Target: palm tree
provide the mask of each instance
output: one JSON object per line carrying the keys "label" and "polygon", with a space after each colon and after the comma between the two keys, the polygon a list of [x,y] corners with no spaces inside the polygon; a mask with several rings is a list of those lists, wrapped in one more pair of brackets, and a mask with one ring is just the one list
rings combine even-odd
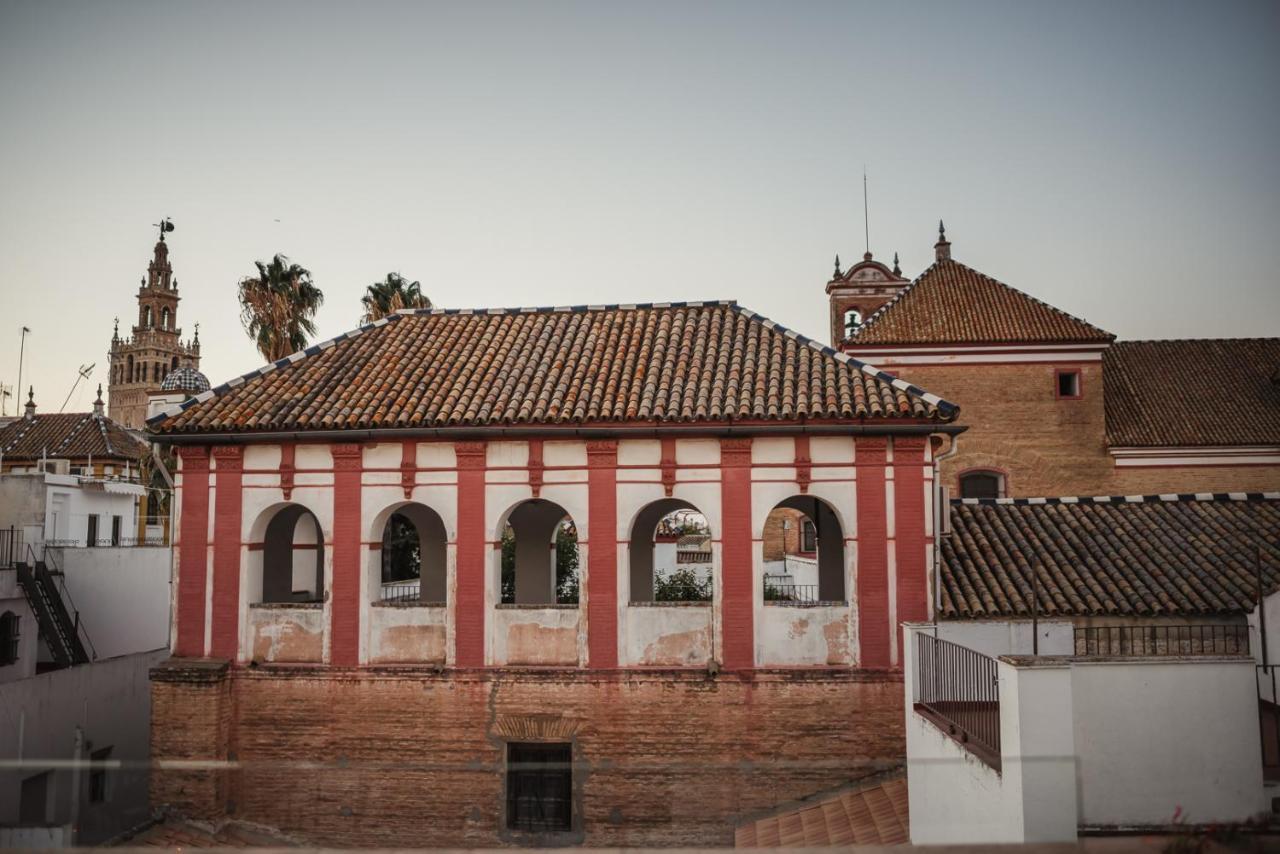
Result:
{"label": "palm tree", "polygon": [[361,300],[364,310],[361,322],[366,323],[372,322],[404,308],[432,308],[431,300],[421,292],[421,287],[418,281],[408,282],[400,273],[388,273],[384,281],[375,283],[369,286]]}
{"label": "palm tree", "polygon": [[310,272],[278,253],[269,263],[255,262],[259,275],[244,278],[239,284],[239,297],[242,323],[248,335],[253,338],[260,352],[268,361],[275,361],[305,348],[309,337],[317,332],[313,319],[318,308],[323,302],[323,292],[312,282]]}

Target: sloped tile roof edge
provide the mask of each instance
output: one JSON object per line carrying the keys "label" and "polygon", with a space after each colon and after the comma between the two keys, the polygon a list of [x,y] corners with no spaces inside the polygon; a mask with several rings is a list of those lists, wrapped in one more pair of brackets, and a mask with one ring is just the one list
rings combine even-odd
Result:
{"label": "sloped tile roof edge", "polygon": [[1191,493],[1173,493],[1118,496],[1023,497],[1017,498],[952,498],[952,505],[985,506],[997,506],[1001,505],[1024,506],[1074,504],[1106,504],[1205,501],[1239,501],[1280,500],[1280,492],[1269,491],[1265,492]]}
{"label": "sloped tile roof edge", "polygon": [[740,314],[815,350],[852,366],[871,377],[886,383],[937,408],[943,421],[953,420],[960,409],[957,405],[871,365],[786,327],[765,316],[741,306],[734,300],[692,301],[499,308],[441,308],[403,309],[372,322],[313,345],[220,384],[185,401],[165,408],[145,420],[148,431],[194,406],[212,399],[251,380],[297,363],[345,341],[408,316],[421,315],[509,315],[566,312],[676,308],[727,307]]}
{"label": "sloped tile roof edge", "polygon": [[[1096,329],[1108,337],[1110,341],[1114,341],[1116,336],[1082,318],[1055,306],[1003,281],[953,259],[948,259],[948,262],[971,271],[977,275],[990,280],[1056,313],[1089,327]],[[870,328],[875,321],[879,319],[929,275],[935,271],[940,262],[935,261],[906,286],[900,290],[888,301],[869,316],[858,330],[858,335]],[[938,344],[946,344],[951,342],[939,341]],[[852,341],[857,341],[856,334]]]}

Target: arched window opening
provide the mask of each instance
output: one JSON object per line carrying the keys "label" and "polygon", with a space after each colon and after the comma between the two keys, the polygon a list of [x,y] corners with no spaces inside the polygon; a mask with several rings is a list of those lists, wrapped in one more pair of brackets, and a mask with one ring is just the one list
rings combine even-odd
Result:
{"label": "arched window opening", "polygon": [[553,502],[543,499],[532,499],[522,503],[510,512],[501,540],[501,603],[506,604],[577,604],[579,600],[579,563],[576,526],[565,510]]}
{"label": "arched window opening", "polygon": [[126,374],[128,378],[128,382],[135,382],[135,368],[132,355],[128,355],[126,363]]}
{"label": "arched window opening", "polygon": [[862,312],[855,308],[847,308],[843,314],[843,323],[844,333],[846,338],[852,338],[861,326],[864,320]]}
{"label": "arched window opening", "polygon": [[146,329],[150,329],[153,325],[153,310],[149,305],[143,308],[142,326]]}
{"label": "arched window opening", "polygon": [[630,602],[675,601],[710,602],[713,596],[711,530],[705,516],[692,505],[677,499],[664,499],[645,506],[637,516],[632,528],[629,544],[630,586]]}
{"label": "arched window opening", "polygon": [[962,474],[959,479],[961,498],[999,498],[1004,496],[1004,478],[1001,473],[993,471],[973,471]]}
{"label": "arched window opening", "polygon": [[18,658],[20,638],[20,617],[12,611],[6,611],[0,617],[0,666],[12,665],[17,662]]}
{"label": "arched window opening", "polygon": [[299,505],[288,505],[277,512],[267,525],[263,543],[263,557],[259,603],[315,603],[324,601],[324,548],[323,537],[319,522],[311,511]]}
{"label": "arched window opening", "polygon": [[805,606],[823,603],[844,603],[846,599],[846,576],[842,525],[835,513],[825,502],[811,496],[796,496],[779,503],[766,518],[763,531],[763,593],[766,604]]}
{"label": "arched window opening", "polygon": [[161,317],[161,325],[163,329],[168,330],[171,328],[171,313],[169,307],[162,308]]}
{"label": "arched window opening", "polygon": [[173,356],[171,364],[171,371],[179,369],[179,359],[177,356]]}
{"label": "arched window opening", "polygon": [[378,600],[402,604],[445,604],[447,597],[447,536],[443,521],[435,511],[421,504],[408,504],[392,513],[384,526],[381,545],[381,582]]}

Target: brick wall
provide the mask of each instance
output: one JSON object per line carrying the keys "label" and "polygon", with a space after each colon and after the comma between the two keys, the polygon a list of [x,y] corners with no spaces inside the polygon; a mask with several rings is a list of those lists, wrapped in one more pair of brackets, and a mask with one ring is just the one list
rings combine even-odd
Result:
{"label": "brick wall", "polygon": [[190,766],[193,763],[226,761],[229,757],[232,723],[231,683],[226,662],[206,659],[171,659],[151,671],[151,805],[153,809],[168,809],[192,818],[207,820],[225,816],[231,780],[227,772]]}
{"label": "brick wall", "polygon": [[795,554],[799,551],[800,539],[800,526],[806,517],[802,512],[788,508],[774,508],[766,519],[763,528],[763,559],[767,561],[781,561],[789,554]]}
{"label": "brick wall", "polygon": [[235,818],[270,825],[308,842],[355,846],[490,846],[519,841],[503,828],[503,760],[506,741],[563,741],[573,743],[577,831],[564,840],[596,846],[731,846],[733,823],[740,817],[853,779],[875,769],[904,760],[901,676],[844,671],[758,672],[748,677],[672,671],[616,672],[465,671],[453,673],[267,667],[231,670],[222,683],[234,707],[225,736],[213,722],[223,719],[212,703],[202,701],[206,682],[183,683],[175,670],[154,683],[154,758],[222,757],[231,752],[238,766],[222,775],[222,789],[203,776],[156,773],[152,799],[204,818],[229,803]]}

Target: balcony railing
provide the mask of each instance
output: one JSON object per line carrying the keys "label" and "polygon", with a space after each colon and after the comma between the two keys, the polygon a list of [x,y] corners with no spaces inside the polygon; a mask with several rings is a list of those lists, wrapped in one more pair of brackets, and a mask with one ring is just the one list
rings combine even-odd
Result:
{"label": "balcony railing", "polygon": [[1000,766],[1000,723],[997,663],[995,659],[954,643],[928,635],[916,635],[918,642],[917,682],[915,710],[930,720],[985,763],[998,770]]}
{"label": "balcony railing", "polygon": [[420,598],[420,580],[415,580],[400,582],[384,583],[381,588],[381,601],[385,603],[392,603],[405,604],[418,602]]}
{"label": "balcony railing", "polygon": [[767,604],[779,604],[805,606],[812,606],[820,603],[819,592],[819,584],[801,584],[793,583],[790,576],[764,575],[764,599]]}
{"label": "balcony railing", "polygon": [[1244,624],[1197,624],[1193,625],[1137,625],[1075,628],[1074,633],[1074,653],[1080,656],[1187,656],[1210,655],[1247,655],[1249,651],[1249,627]]}

